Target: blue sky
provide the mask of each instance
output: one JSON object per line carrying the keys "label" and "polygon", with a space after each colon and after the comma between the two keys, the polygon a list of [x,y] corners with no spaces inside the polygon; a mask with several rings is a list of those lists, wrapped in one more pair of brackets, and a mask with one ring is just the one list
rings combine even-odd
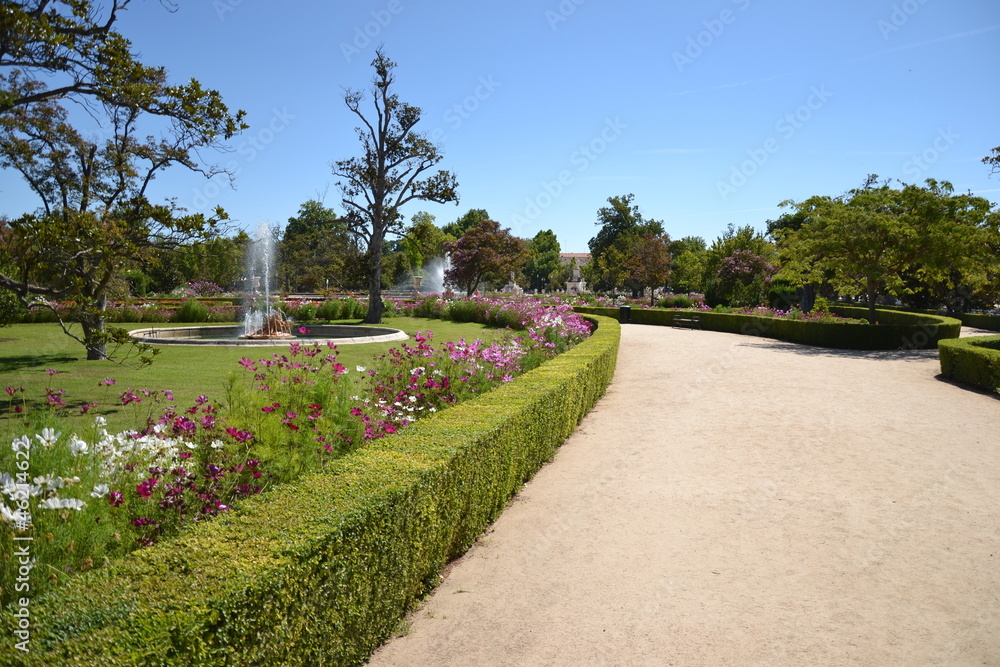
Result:
{"label": "blue sky", "polygon": [[[471,208],[481,208],[522,238],[552,228],[566,252],[583,252],[596,232],[596,212],[611,196],[632,193],[644,216],[661,220],[672,237],[700,235],[710,242],[731,223],[758,227],[780,214],[779,202],[822,194],[835,195],[860,184],[868,172],[917,184],[928,178],[951,181],[957,189],[1000,200],[1000,178],[979,161],[1000,142],[1000,6],[996,0],[843,0],[836,2],[721,0],[698,2],[559,0],[460,3],[399,0],[276,3],[241,0],[179,0],[179,11],[170,14],[155,0],[131,5],[119,25],[147,62],[164,65],[178,83],[192,77],[221,92],[231,108],[246,109],[251,129],[233,141],[231,153],[205,156],[239,171],[235,189],[175,170],[157,180],[155,198],[173,197],[193,211],[222,205],[241,228],[254,229],[264,220],[283,225],[305,200],[316,198],[342,212],[330,162],[358,154],[355,120],[343,105],[343,87],[368,88],[374,50],[380,43],[398,66],[396,91],[402,100],[423,108],[420,128],[438,138],[445,157],[439,166],[458,175],[460,205],[410,204],[406,216],[426,209],[443,225]],[[1,213],[16,216],[38,205],[14,172],[0,172]]]}

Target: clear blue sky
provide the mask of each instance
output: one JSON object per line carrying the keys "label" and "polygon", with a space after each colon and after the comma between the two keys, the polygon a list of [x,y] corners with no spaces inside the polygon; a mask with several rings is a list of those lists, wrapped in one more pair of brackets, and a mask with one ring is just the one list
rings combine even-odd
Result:
{"label": "clear blue sky", "polygon": [[[662,220],[673,238],[696,234],[711,242],[729,224],[763,226],[780,213],[780,201],[841,192],[860,184],[868,172],[917,184],[934,177],[996,201],[1000,182],[980,161],[1000,140],[1000,2],[992,0],[842,0],[835,2],[716,0],[710,2],[562,0],[459,3],[409,0],[264,2],[241,0],[181,0],[173,15],[152,0],[130,6],[119,26],[149,63],[164,65],[178,83],[191,77],[221,91],[229,107],[246,109],[251,129],[233,142],[231,154],[206,156],[239,169],[235,191],[175,171],[157,180],[156,198],[171,196],[195,211],[221,204],[242,228],[253,229],[263,220],[283,225],[306,199],[322,197],[328,206],[343,211],[329,163],[358,154],[355,120],[343,105],[342,87],[368,88],[374,50],[380,43],[396,63],[399,98],[423,109],[422,129],[438,136],[445,156],[440,165],[458,176],[460,205],[412,204],[405,214],[427,209],[441,226],[472,208],[483,208],[522,238],[552,228],[566,252],[582,252],[596,231],[596,212],[610,196],[633,193],[644,216]],[[38,205],[13,172],[0,172],[1,214],[18,215]]]}

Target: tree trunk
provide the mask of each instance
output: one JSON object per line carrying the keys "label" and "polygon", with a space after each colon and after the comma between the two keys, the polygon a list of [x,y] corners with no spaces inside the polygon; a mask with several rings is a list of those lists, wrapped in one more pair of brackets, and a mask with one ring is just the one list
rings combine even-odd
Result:
{"label": "tree trunk", "polygon": [[363,322],[369,324],[381,324],[384,307],[381,295],[381,242],[377,242],[373,239],[371,245],[369,261],[369,297],[368,312]]}
{"label": "tree trunk", "polygon": [[106,296],[102,296],[97,299],[94,312],[85,314],[80,320],[87,352],[87,360],[107,360],[107,343],[104,337],[105,327],[105,319],[104,314],[107,303]]}
{"label": "tree trunk", "polygon": [[876,301],[877,293],[873,281],[868,281],[866,292],[868,301],[868,317],[869,323],[873,325],[877,323]]}

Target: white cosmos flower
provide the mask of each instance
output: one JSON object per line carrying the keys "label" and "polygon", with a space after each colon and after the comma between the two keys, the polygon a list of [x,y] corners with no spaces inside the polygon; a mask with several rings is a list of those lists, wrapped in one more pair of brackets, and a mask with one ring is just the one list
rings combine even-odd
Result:
{"label": "white cosmos flower", "polygon": [[357,372],[362,373],[366,371],[367,370],[366,367],[358,365],[356,368]]}
{"label": "white cosmos flower", "polygon": [[31,445],[31,441],[27,435],[15,439],[12,443],[12,448],[14,452],[25,451],[30,450]]}
{"label": "white cosmos flower", "polygon": [[104,484],[96,485],[90,495],[95,498],[103,498],[109,494],[109,489],[108,485]]}
{"label": "white cosmos flower", "polygon": [[210,444],[211,448],[214,449],[221,449],[225,446],[223,442],[220,440],[213,440]]}
{"label": "white cosmos flower", "polygon": [[102,416],[97,416],[94,420],[94,426],[100,428],[106,426],[107,422],[106,418]]}
{"label": "white cosmos flower", "polygon": [[87,505],[84,501],[72,498],[67,498],[63,499],[56,497],[52,497],[45,500],[39,504],[39,508],[44,509],[72,509],[78,511],[82,510]]}
{"label": "white cosmos flower", "polygon": [[79,438],[74,434],[71,438],[69,445],[69,450],[74,456],[78,456],[82,454],[86,454],[89,450],[89,446],[88,443]]}
{"label": "white cosmos flower", "polygon": [[48,447],[52,445],[57,441],[61,434],[56,432],[53,428],[45,427],[40,435],[36,435],[35,437],[43,446]]}

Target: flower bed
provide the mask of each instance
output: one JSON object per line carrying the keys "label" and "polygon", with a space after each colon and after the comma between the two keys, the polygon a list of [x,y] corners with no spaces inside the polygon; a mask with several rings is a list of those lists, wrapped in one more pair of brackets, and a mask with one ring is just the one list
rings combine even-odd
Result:
{"label": "flower bed", "polygon": [[990,392],[1000,392],[1000,335],[941,341],[938,346],[942,374],[950,379],[978,387]]}
{"label": "flower bed", "polygon": [[[93,567],[105,559],[170,537],[189,524],[210,519],[264,488],[292,481],[367,443],[397,432],[420,418],[485,393],[585,339],[590,332],[580,316],[563,309],[544,309],[530,314],[538,321],[517,321],[524,333],[506,331],[489,343],[461,340],[434,346],[430,332],[416,334],[416,344],[394,347],[367,368],[348,369],[338,362],[336,345],[290,343],[286,352],[258,358],[242,357],[243,377],[232,376],[223,402],[202,395],[189,408],[160,407],[160,403],[174,403],[170,392],[127,388],[118,395],[122,405],[134,410],[135,431],[111,435],[96,424],[91,433],[57,433],[59,422],[49,422],[45,437],[19,436],[12,451],[0,450],[0,482],[7,501],[14,503],[23,483],[27,516],[34,517],[34,534],[55,536],[39,549],[52,574],[34,588]],[[0,501],[6,523],[0,522],[0,537],[12,538],[21,517]],[[21,413],[23,389],[7,386],[11,412]],[[0,581],[12,581],[16,577],[17,563],[0,562]],[[31,475],[16,476],[18,452],[31,459]],[[49,389],[47,399],[50,410],[65,406],[60,391]],[[72,500],[74,512],[62,515],[37,510],[61,509]],[[2,592],[5,605],[16,597],[9,586]],[[107,377],[98,384],[111,388],[116,382]],[[88,531],[97,522],[101,530]]]}
{"label": "flower bed", "polygon": [[[614,371],[619,333],[618,322],[598,318],[594,335],[566,353],[487,394],[420,421],[397,434],[334,461],[325,470],[246,501],[238,512],[227,513],[184,534],[72,581],[64,588],[30,602],[30,652],[22,653],[9,642],[0,647],[0,663],[19,665],[151,665],[358,664],[389,635],[412,601],[430,587],[441,565],[465,551],[505,506],[512,494],[544,464],[606,389]],[[15,610],[8,610],[1,619],[10,638],[20,629]]]}

